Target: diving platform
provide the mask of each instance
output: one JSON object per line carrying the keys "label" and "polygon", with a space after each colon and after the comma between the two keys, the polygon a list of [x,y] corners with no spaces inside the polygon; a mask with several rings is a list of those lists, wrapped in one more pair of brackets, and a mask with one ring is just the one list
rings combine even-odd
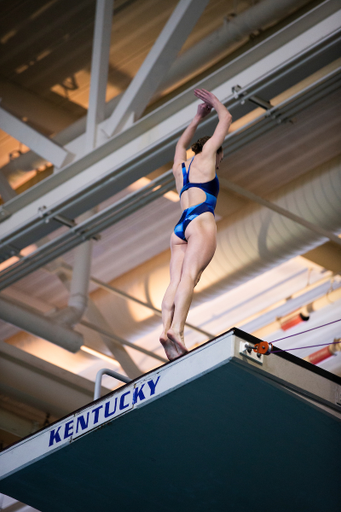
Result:
{"label": "diving platform", "polygon": [[256,353],[249,347],[261,341],[235,328],[176,360],[168,363],[124,385],[55,423],[9,447],[0,454],[0,491],[43,512],[145,511],[154,512],[217,512],[230,510],[234,512],[289,512],[316,511],[340,512],[341,490],[338,479],[341,472],[341,379],[300,359],[281,351],[264,355]]}

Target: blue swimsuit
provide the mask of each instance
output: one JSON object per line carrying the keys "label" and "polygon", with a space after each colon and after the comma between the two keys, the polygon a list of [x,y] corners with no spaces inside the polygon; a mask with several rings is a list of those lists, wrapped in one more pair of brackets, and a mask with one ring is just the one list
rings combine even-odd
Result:
{"label": "blue swimsuit", "polygon": [[174,229],[174,233],[183,240],[186,241],[185,234],[186,229],[190,222],[201,214],[206,212],[210,212],[214,215],[219,189],[219,181],[217,175],[211,181],[203,183],[189,183],[189,176],[190,168],[194,158],[194,156],[189,164],[188,171],[186,171],[186,167],[184,161],[182,164],[183,186],[180,192],[180,199],[182,194],[182,193],[190,188],[199,188],[205,192],[206,196],[206,200],[202,203],[195,205],[184,210],[180,219]]}

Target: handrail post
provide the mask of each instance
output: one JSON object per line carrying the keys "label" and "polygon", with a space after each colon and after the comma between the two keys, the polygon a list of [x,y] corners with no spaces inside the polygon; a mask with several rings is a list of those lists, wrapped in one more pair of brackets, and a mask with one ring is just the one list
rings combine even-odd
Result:
{"label": "handrail post", "polygon": [[94,396],[94,400],[96,400],[100,398],[101,388],[102,378],[104,374],[108,375],[121,381],[127,383],[131,382],[131,379],[112,370],[110,369],[104,368],[100,370],[99,370],[96,375],[95,385]]}

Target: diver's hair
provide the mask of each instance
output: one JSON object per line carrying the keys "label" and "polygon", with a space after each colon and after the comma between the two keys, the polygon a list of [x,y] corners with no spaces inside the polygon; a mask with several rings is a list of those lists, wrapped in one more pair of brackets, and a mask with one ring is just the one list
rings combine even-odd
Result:
{"label": "diver's hair", "polygon": [[[205,136],[197,140],[191,147],[192,151],[196,154],[198,154],[201,152],[204,145],[211,137],[212,136]],[[217,154],[221,153],[223,150],[222,146],[220,146],[217,151]]]}

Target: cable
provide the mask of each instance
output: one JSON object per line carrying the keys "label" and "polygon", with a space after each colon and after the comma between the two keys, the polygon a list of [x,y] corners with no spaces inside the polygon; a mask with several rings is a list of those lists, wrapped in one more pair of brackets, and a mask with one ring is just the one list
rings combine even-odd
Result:
{"label": "cable", "polygon": [[296,336],[301,335],[314,330],[330,325],[341,321],[341,319],[340,319],[333,321],[316,327],[294,334],[282,338],[276,339],[278,340],[271,341],[271,344]]}
{"label": "cable", "polygon": [[300,350],[310,348],[320,347],[323,346],[327,346],[341,343],[338,341],[334,342],[332,342],[320,344],[312,345],[311,346],[297,347],[291,349],[287,349],[283,350],[284,349],[276,350],[272,350],[271,353],[277,353],[291,351],[296,350]]}

